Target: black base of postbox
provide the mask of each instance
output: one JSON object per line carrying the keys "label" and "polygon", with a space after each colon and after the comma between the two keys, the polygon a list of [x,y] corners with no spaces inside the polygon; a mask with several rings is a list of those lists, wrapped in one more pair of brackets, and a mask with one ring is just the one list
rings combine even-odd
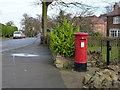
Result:
{"label": "black base of postbox", "polygon": [[75,71],[82,72],[86,72],[87,70],[87,63],[74,63],[75,67],[74,68]]}

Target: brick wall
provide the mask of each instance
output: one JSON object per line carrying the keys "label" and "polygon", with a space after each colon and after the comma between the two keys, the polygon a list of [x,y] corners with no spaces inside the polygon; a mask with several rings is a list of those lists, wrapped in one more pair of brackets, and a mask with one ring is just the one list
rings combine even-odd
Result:
{"label": "brick wall", "polygon": [[104,35],[105,36],[106,36],[107,26],[107,22],[103,23],[105,24],[94,24],[94,27],[93,28],[94,32],[98,32]]}
{"label": "brick wall", "polygon": [[108,21],[107,26],[107,36],[109,36],[109,32],[110,28],[120,28],[120,24],[113,24],[113,16],[108,16],[107,19],[107,23]]}

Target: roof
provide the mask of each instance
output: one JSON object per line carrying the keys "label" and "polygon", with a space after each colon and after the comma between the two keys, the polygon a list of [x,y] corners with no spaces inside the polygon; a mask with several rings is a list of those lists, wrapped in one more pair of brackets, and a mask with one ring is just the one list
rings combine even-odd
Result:
{"label": "roof", "polygon": [[95,18],[91,18],[91,22],[97,24],[104,24],[105,22],[103,18],[99,18],[93,17]]}
{"label": "roof", "polygon": [[120,6],[118,9],[111,12],[106,15],[108,16],[113,16],[120,15]]}
{"label": "roof", "polygon": [[99,17],[99,18],[106,17],[107,14],[101,14]]}
{"label": "roof", "polygon": [[107,14],[102,14],[98,17],[101,18],[103,18],[106,23],[107,21]]}

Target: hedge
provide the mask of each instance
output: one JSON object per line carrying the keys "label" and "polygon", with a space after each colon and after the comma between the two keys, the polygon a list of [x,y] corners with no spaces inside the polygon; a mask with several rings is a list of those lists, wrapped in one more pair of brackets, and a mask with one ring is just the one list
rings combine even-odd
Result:
{"label": "hedge", "polygon": [[13,32],[18,30],[18,28],[14,26],[9,26],[2,24],[0,24],[0,36],[5,36],[5,37],[9,35],[9,36],[13,36]]}
{"label": "hedge", "polygon": [[107,46],[107,41],[111,41],[110,42],[112,46],[117,46],[118,42],[118,38],[105,37],[101,37],[95,36],[97,37],[93,36],[88,36],[87,46],[90,47],[101,47],[101,40],[102,42],[102,46]]}

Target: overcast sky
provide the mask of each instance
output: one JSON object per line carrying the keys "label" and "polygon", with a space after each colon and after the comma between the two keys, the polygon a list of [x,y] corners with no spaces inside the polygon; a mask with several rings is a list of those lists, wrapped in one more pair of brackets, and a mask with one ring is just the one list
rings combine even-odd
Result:
{"label": "overcast sky", "polygon": [[[37,17],[36,14],[41,14],[42,12],[41,6],[36,6],[32,5],[33,3],[34,2],[39,0],[0,0],[0,23],[3,23],[4,24],[9,21],[13,21],[15,25],[19,28],[20,28],[20,22],[23,17],[23,14],[26,13],[33,17]],[[107,4],[108,6],[108,3],[102,1],[109,1],[109,3],[114,2],[119,2],[120,0],[66,0],[69,1],[78,1],[83,3],[89,5],[97,7],[99,7],[99,8],[96,12],[95,14],[98,15],[102,14],[104,11],[103,7],[104,8]],[[57,14],[55,13],[60,13],[55,9],[51,9],[49,10],[48,11],[48,15],[52,16],[55,15]]]}

